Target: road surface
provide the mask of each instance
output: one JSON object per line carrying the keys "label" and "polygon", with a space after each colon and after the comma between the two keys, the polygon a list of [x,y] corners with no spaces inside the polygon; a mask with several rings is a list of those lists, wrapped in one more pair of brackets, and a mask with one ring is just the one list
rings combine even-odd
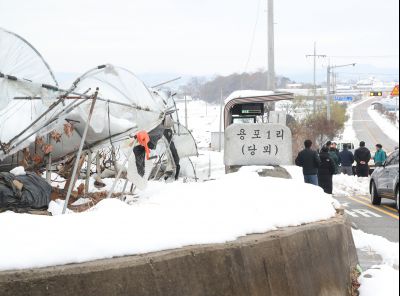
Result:
{"label": "road surface", "polygon": [[[399,242],[399,215],[396,209],[395,202],[387,199],[382,199],[382,206],[372,206],[368,196],[355,195],[350,197],[335,197],[344,206],[346,214],[350,219],[354,228],[359,229],[367,233],[377,235],[385,238],[392,242]],[[381,257],[373,252],[358,250],[359,259],[362,267],[365,270],[375,265],[380,265],[382,261]]]}
{"label": "road surface", "polygon": [[375,98],[371,98],[362,103],[354,108],[353,122],[353,126],[357,136],[358,140],[366,142],[366,145],[372,152],[375,151],[375,145],[379,143],[383,145],[385,150],[388,152],[393,152],[395,147],[397,147],[399,144],[387,137],[387,136],[368,114],[368,109],[374,101],[378,100]]}

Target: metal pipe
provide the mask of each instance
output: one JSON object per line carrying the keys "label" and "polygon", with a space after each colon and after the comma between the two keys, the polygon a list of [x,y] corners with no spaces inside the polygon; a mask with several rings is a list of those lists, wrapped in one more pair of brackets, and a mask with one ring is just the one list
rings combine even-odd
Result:
{"label": "metal pipe", "polygon": [[13,147],[17,147],[32,136],[34,135],[47,126],[56,120],[61,114],[65,112],[68,113],[82,104],[88,100],[90,99],[85,99],[85,100],[80,102],[74,106],[75,102],[72,103],[62,110],[55,116],[50,120],[48,121],[43,125],[32,132],[30,134],[13,146]]}
{"label": "metal pipe", "polygon": [[[49,184],[51,184],[51,170],[52,160],[51,153],[49,153],[47,157],[47,161],[46,174],[46,179]],[[51,137],[52,136],[48,135],[48,144],[51,145]]]}
{"label": "metal pipe", "polygon": [[128,160],[133,153],[133,149],[130,149],[130,151],[127,157],[124,161],[121,167],[118,171],[117,175],[109,192],[107,196],[107,199],[111,198],[112,195],[115,189],[116,185],[120,178],[123,170],[128,162]]}
{"label": "metal pipe", "polygon": [[85,185],[85,195],[87,196],[88,192],[89,194],[90,178],[91,169],[92,155],[92,151],[90,150],[88,151],[87,160],[86,176]]}
{"label": "metal pipe", "polygon": [[63,209],[62,214],[65,214],[68,204],[72,191],[74,183],[75,178],[77,173],[77,170],[80,159],[85,141],[89,128],[95,105],[98,92],[98,88],[93,97],[93,98],[86,125],[82,138],[78,152],[76,156],[76,158],[74,166],[72,173],[71,180],[73,182],[70,182],[65,202]]}
{"label": "metal pipe", "polygon": [[180,77],[164,82],[151,87],[152,88],[156,88],[164,85],[167,84],[174,82],[181,79],[183,77]]}

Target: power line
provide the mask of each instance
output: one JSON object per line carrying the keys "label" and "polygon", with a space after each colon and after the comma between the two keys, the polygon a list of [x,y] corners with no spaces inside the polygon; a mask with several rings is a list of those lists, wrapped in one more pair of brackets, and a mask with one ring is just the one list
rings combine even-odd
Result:
{"label": "power line", "polygon": [[336,58],[352,58],[350,59],[359,58],[390,58],[399,57],[399,55],[385,55],[369,56],[346,56],[342,55],[344,56],[331,56],[329,57]]}
{"label": "power line", "polygon": [[318,55],[317,52],[316,46],[316,42],[314,42],[314,51],[313,55],[308,55],[305,57],[313,57],[314,59],[314,65],[313,80],[314,96],[313,109],[314,115],[316,112],[316,105],[317,95],[316,78],[316,59],[319,58],[326,58],[326,55]]}
{"label": "power line", "polygon": [[258,1],[257,12],[256,21],[254,27],[252,35],[251,45],[250,48],[247,61],[246,64],[244,73],[245,72],[247,72],[248,68],[250,62],[254,47],[256,32],[259,20],[260,10],[261,4],[261,0]]}
{"label": "power line", "polygon": [[363,73],[353,72],[355,73],[347,72],[338,72],[336,73],[347,75],[372,75],[389,76],[399,76],[399,73],[395,73],[391,74],[387,73]]}

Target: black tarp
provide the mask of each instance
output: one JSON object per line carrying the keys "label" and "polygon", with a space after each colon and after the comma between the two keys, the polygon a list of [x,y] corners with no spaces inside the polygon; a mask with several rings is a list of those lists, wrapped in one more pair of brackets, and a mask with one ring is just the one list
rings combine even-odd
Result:
{"label": "black tarp", "polygon": [[[41,177],[33,173],[27,172],[26,175],[16,176],[10,173],[0,173],[0,208],[6,209],[13,208],[23,208],[42,209],[47,208],[50,202],[52,187]],[[19,190],[17,186],[14,184],[14,180],[16,180],[23,184],[22,190]]]}

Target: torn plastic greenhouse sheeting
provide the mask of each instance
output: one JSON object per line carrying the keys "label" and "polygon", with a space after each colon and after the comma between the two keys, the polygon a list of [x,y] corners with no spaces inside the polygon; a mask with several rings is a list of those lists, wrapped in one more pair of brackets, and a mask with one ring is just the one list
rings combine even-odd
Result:
{"label": "torn plastic greenhouse sheeting", "polygon": [[[27,81],[53,85],[57,85],[57,82],[49,66],[40,54],[34,47],[21,37],[0,27],[0,72],[6,75],[14,76]],[[4,108],[14,96],[27,95],[31,93],[36,93],[39,89],[33,85],[28,89],[21,83],[10,83],[9,80],[0,78],[0,109]],[[4,87],[5,83],[10,84]]]}
{"label": "torn plastic greenhouse sheeting", "polygon": [[[167,107],[165,102],[159,94],[151,91],[132,73],[125,69],[108,64],[104,67],[100,69],[96,69],[84,75],[78,83],[76,91],[82,93],[90,89],[99,88],[99,98],[107,101],[98,101],[94,112],[106,119],[92,124],[93,129],[100,131],[108,127],[108,115],[134,123],[139,129],[148,131],[154,128],[154,126],[161,122],[163,113],[165,113]],[[82,105],[79,110],[85,113],[87,106]]]}
{"label": "torn plastic greenhouse sheeting", "polygon": [[37,50],[25,40],[19,36],[15,34],[0,28],[0,72],[4,75],[13,76],[19,79],[0,77],[0,120],[1,124],[0,133],[0,141],[4,143],[8,141],[24,129],[34,120],[47,109],[40,100],[34,101],[15,101],[14,97],[54,96],[54,92],[41,87],[41,84],[58,85],[51,70],[48,65]]}

